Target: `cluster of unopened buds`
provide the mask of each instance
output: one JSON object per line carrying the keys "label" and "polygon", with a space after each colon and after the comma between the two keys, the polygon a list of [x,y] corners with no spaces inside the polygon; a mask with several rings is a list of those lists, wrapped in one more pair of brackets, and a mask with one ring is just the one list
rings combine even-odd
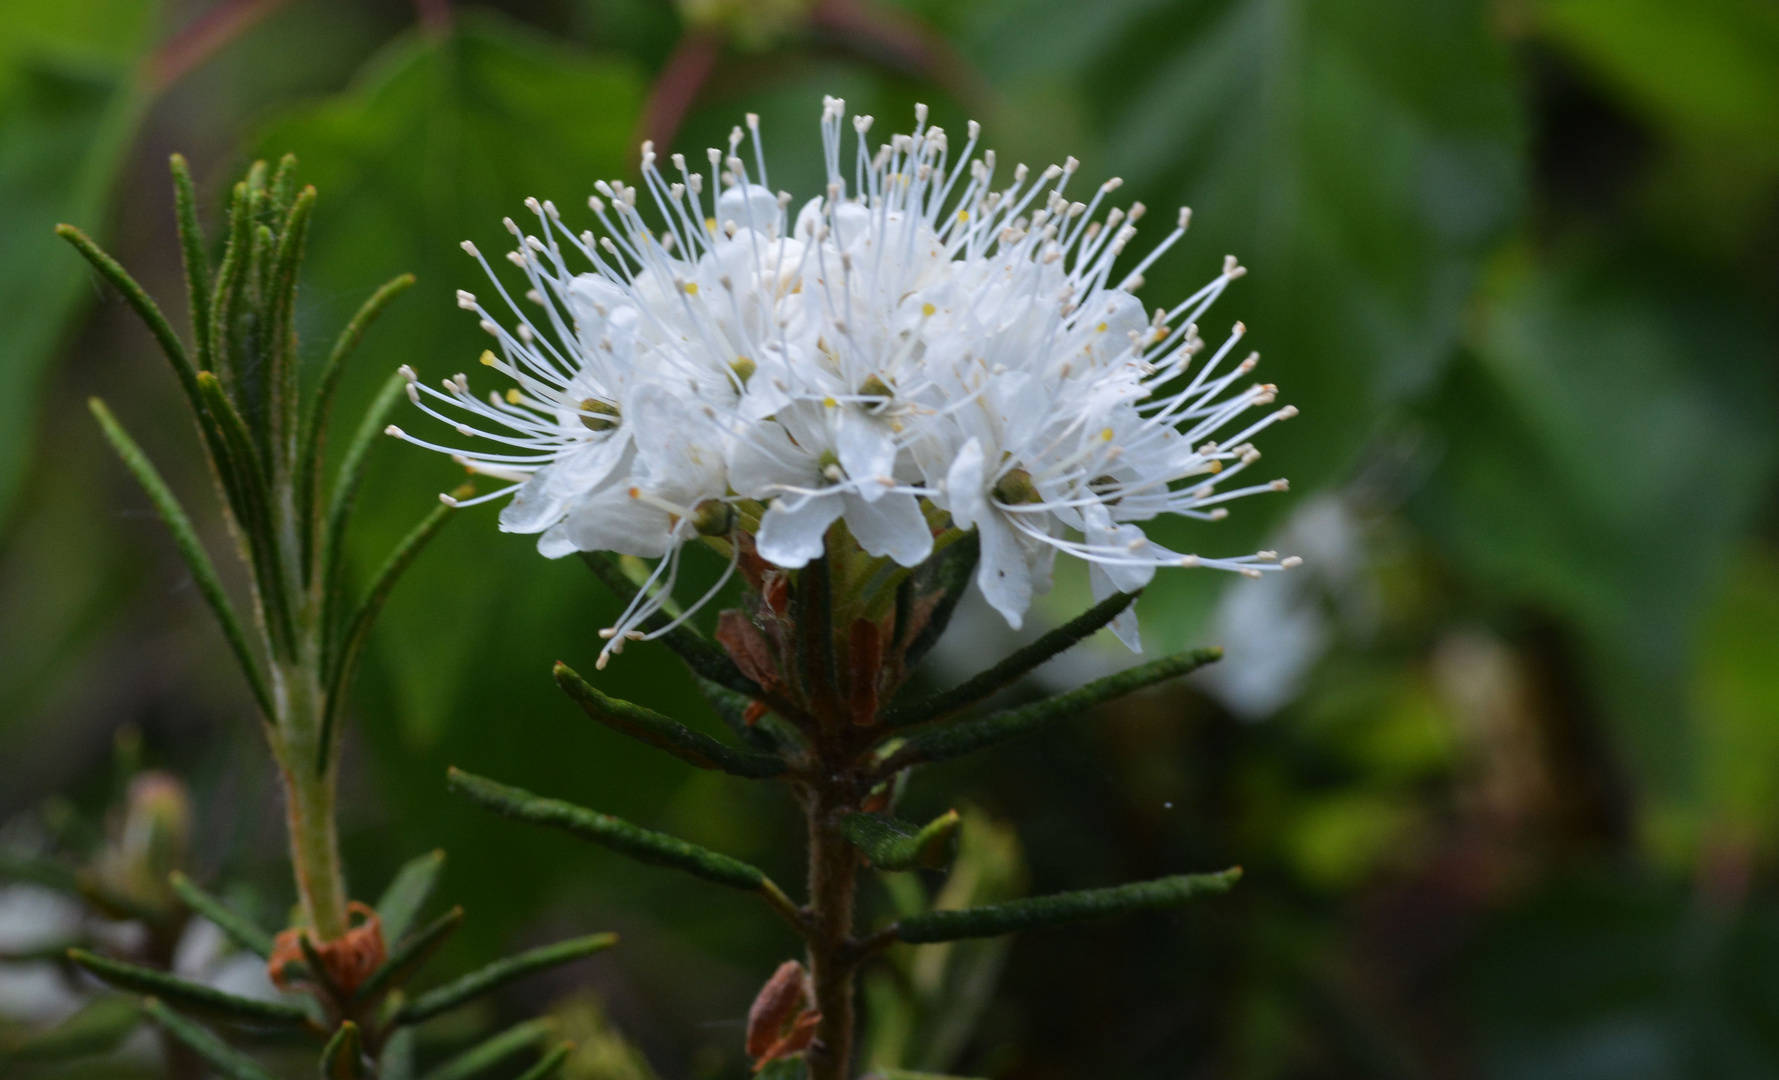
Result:
{"label": "cluster of unopened buds", "polygon": [[[1274,406],[1276,387],[1251,380],[1258,356],[1237,354],[1241,324],[1214,348],[1198,335],[1199,318],[1244,270],[1230,257],[1216,278],[1176,305],[1147,312],[1135,294],[1146,270],[1185,234],[1190,214],[1182,208],[1170,234],[1115,278],[1144,206],[1104,209],[1118,179],[1072,200],[1077,161],[1001,178],[992,149],[979,154],[976,123],[961,154],[919,106],[913,131],[871,146],[871,117],[853,117],[855,152],[844,162],[844,102],[827,98],[821,115],[828,187],[801,205],[769,188],[756,116],[707,155],[707,174],[676,153],[666,173],[645,143],[641,175],[654,220],[644,219],[637,186],[601,181],[588,205],[603,231],[574,233],[553,203],[528,200],[537,231],[506,222],[517,243],[507,256],[528,286],[511,290],[472,244],[463,245],[486,269],[511,328],[467,291],[458,296],[497,343],[481,360],[517,384],[483,400],[461,373],[435,389],[407,371],[412,400],[479,448],[454,449],[390,428],[390,433],[453,455],[471,471],[510,482],[473,502],[513,495],[500,517],[503,530],[537,534],[545,556],[597,550],[658,560],[649,580],[612,628],[600,664],[627,641],[667,632],[704,600],[645,635],[638,627],[671,604],[685,544],[703,537],[736,567],[746,551],[787,570],[819,557],[836,522],[867,555],[913,568],[951,528],[980,534],[979,588],[1016,629],[1061,552],[1087,561],[1096,599],[1142,588],[1160,567],[1203,566],[1256,576],[1297,562],[1270,552],[1220,559],[1168,550],[1139,525],[1167,514],[1215,521],[1234,498],[1287,487],[1284,479],[1245,483],[1260,454],[1252,440],[1296,409]],[[1135,616],[1126,611],[1112,629],[1137,649]]]}

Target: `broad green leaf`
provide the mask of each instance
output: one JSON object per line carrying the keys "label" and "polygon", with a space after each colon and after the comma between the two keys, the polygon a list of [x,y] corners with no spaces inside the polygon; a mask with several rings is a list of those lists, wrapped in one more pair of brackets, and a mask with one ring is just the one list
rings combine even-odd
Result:
{"label": "broad green leaf", "polygon": [[[413,272],[419,281],[402,304],[391,306],[343,379],[336,422],[350,424],[373,387],[405,362],[433,381],[473,366],[485,337],[453,301],[457,288],[486,288],[459,243],[470,238],[491,254],[508,245],[502,218],[525,215],[524,197],[550,198],[566,208],[582,207],[595,179],[623,174],[639,86],[625,66],[593,60],[503,21],[469,14],[445,38],[404,37],[375,59],[346,93],[274,119],[257,137],[261,155],[297,154],[305,175],[321,192],[305,264],[311,294],[359,299],[398,272]],[[446,539],[416,566],[411,594],[395,599],[385,617],[385,658],[393,661],[406,724],[435,732],[460,697],[456,680],[485,644],[487,616],[499,605],[513,577],[542,563],[524,540],[496,544],[484,519]],[[359,515],[363,536],[351,546],[356,567],[368,575],[415,514],[463,475],[446,458],[390,441],[376,450],[400,477],[392,489],[369,476]],[[398,408],[396,423],[431,433],[424,417]],[[349,312],[314,319],[331,333]],[[461,569],[471,559],[480,564],[473,574]]]}
{"label": "broad green leaf", "polygon": [[1654,797],[1650,808],[1692,800],[1697,790],[1698,744],[1684,696],[1696,617],[1772,476],[1779,437],[1770,420],[1774,392],[1767,345],[1752,314],[1729,293],[1633,255],[1610,266],[1590,263],[1541,269],[1517,264],[1504,266],[1478,321],[1477,357],[1454,371],[1432,416],[1449,441],[1439,470],[1420,498],[1416,513],[1455,559],[1503,596],[1563,616],[1585,636],[1587,661],[1625,761]]}
{"label": "broad green leaf", "polygon": [[146,49],[155,28],[158,4],[128,0],[74,0],[68,3],[15,3],[0,8],[0,309],[8,312],[7,333],[0,337],[0,520],[6,516],[30,452],[38,387],[72,317],[93,294],[88,269],[52,235],[54,225],[67,221],[99,232],[106,223],[106,199],[148,101],[130,71],[133,59]]}
{"label": "broad green leaf", "polygon": [[1690,0],[1682,5],[1656,0],[1537,0],[1527,6],[1533,30],[1572,54],[1645,111],[1685,137],[1735,141],[1744,152],[1779,164],[1779,13],[1779,8],[1764,0]]}

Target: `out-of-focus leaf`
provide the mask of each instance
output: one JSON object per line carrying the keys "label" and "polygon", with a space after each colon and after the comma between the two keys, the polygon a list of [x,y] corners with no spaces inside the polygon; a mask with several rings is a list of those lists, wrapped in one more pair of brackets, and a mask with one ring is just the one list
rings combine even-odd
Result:
{"label": "out-of-focus leaf", "polygon": [[1491,1080],[1535,1080],[1559,1076],[1567,1080],[1647,1080],[1683,1075],[1757,1078],[1779,1074],[1779,1037],[1775,1036],[1771,1010],[1779,1000],[1779,923],[1770,904],[1758,904],[1742,911],[1706,909],[1681,894],[1665,894],[1622,880],[1564,883],[1491,920],[1473,940],[1464,985],[1475,1027],[1481,1076]]}
{"label": "out-of-focus leaf", "polygon": [[1701,753],[1701,810],[1723,841],[1772,847],[1779,839],[1779,819],[1772,813],[1775,777],[1779,777],[1779,662],[1779,561],[1771,550],[1755,549],[1746,552],[1727,575],[1705,622],[1693,675],[1693,699],[1700,727]]}
{"label": "out-of-focus leaf", "polygon": [[55,1027],[0,1050],[0,1057],[23,1061],[55,1061],[109,1052],[140,1024],[142,1010],[135,1001],[120,995],[104,995],[96,998]]}
{"label": "out-of-focus leaf", "polygon": [[[1068,0],[990,4],[995,16],[977,19],[964,48],[1044,129],[1018,132],[1021,154],[1080,154],[1085,182],[1116,174],[1129,182],[1119,196],[1141,199],[1155,209],[1132,250],[1139,253],[1163,233],[1178,204],[1194,207],[1193,225],[1181,245],[1150,269],[1140,295],[1148,306],[1171,304],[1210,278],[1227,252],[1252,271],[1218,302],[1203,331],[1214,342],[1239,318],[1252,330],[1241,346],[1263,353],[1256,378],[1281,386],[1281,400],[1299,405],[1303,416],[1265,434],[1261,469],[1305,491],[1344,474],[1390,405],[1431,384],[1451,350],[1481,260],[1509,226],[1520,199],[1521,119],[1510,65],[1482,0],[1214,0],[1198,3],[1108,0],[1086,17]],[[1253,550],[1290,501],[1260,497],[1243,502],[1218,526],[1176,521],[1153,530],[1172,547],[1209,554]],[[1226,582],[1216,575],[1163,573],[1138,607],[1159,649],[1187,644],[1202,604]]]}
{"label": "out-of-focus leaf", "polygon": [[0,336],[0,519],[9,507],[29,451],[38,385],[73,313],[91,293],[88,270],[60,246],[51,229],[64,220],[92,226],[103,224],[105,201],[147,100],[130,71],[131,61],[149,44],[159,4],[126,0],[72,0],[68,4],[14,3],[0,8],[0,309],[7,312],[7,332]]}
{"label": "out-of-focus leaf", "polygon": [[1779,8],[1763,0],[1693,0],[1681,5],[1658,0],[1536,0],[1528,6],[1534,31],[1565,48],[1674,130],[1692,137],[1706,136],[1736,142],[1743,152],[1779,163],[1779,23]]}
{"label": "out-of-focus leaf", "polygon": [[377,908],[386,940],[392,943],[400,942],[433,891],[445,862],[445,852],[440,848],[411,859],[403,865],[378,901]]}
{"label": "out-of-focus leaf", "polygon": [[1461,562],[1510,598],[1532,601],[1570,618],[1592,645],[1595,672],[1628,762],[1660,802],[1696,794],[1697,740],[1686,718],[1684,692],[1694,619],[1773,471],[1776,442],[1768,349],[1752,313],[1683,273],[1649,271],[1624,258],[1616,268],[1504,269],[1479,322],[1478,357],[1458,370],[1443,392],[1434,418],[1451,444],[1418,509],[1423,520]]}

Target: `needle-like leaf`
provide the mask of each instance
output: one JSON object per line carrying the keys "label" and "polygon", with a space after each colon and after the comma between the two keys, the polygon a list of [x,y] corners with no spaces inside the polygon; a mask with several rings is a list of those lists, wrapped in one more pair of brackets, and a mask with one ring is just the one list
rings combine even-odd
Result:
{"label": "needle-like leaf", "polygon": [[274,947],[274,936],[231,909],[218,898],[201,889],[182,872],[176,870],[171,873],[170,882],[175,891],[188,906],[221,929],[239,944],[263,958],[269,957]]}
{"label": "needle-like leaf", "polygon": [[519,1023],[500,1032],[442,1063],[426,1074],[423,1080],[468,1080],[482,1075],[503,1062],[548,1040],[555,1033],[556,1023],[547,1017]]}
{"label": "needle-like leaf", "polygon": [[164,1030],[195,1053],[220,1076],[228,1080],[278,1080],[252,1059],[231,1047],[205,1028],[181,1016],[151,996],[144,1003],[144,1011]]}
{"label": "needle-like leaf", "polygon": [[397,873],[376,904],[385,940],[392,943],[398,942],[405,936],[415,917],[423,907],[435,887],[445,862],[445,852],[440,848],[410,859]]}
{"label": "needle-like leaf", "polygon": [[916,734],[890,755],[879,771],[888,774],[911,765],[950,759],[1035,731],[1101,703],[1190,672],[1222,657],[1221,649],[1209,648],[1178,653],[1092,682],[1078,689],[1026,706],[1005,710],[980,719],[963,721]]}
{"label": "needle-like leaf", "polygon": [[323,655],[330,658],[337,647],[341,621],[340,612],[346,602],[344,582],[344,544],[348,524],[371,449],[383,436],[389,417],[404,397],[406,381],[399,373],[386,381],[365,413],[343,456],[330,496],[325,522],[318,573],[323,577]]}
{"label": "needle-like leaf", "polygon": [[547,798],[452,768],[448,774],[449,789],[507,817],[559,828],[642,862],[674,868],[705,880],[748,891],[759,891],[767,878],[761,870],[746,863],[674,837],[642,828],[625,820],[551,798]]}
{"label": "needle-like leaf", "polygon": [[176,210],[196,357],[195,366],[197,370],[209,370],[211,366],[209,343],[210,275],[202,228],[197,213],[195,188],[186,159],[175,152],[170,159],[170,169],[174,180]]}
{"label": "needle-like leaf", "polygon": [[299,1026],[309,1024],[309,1014],[298,1005],[242,997],[201,984],[191,982],[163,972],[113,960],[77,948],[68,950],[69,959],[105,982],[120,989],[163,999],[185,1010],[248,1025]]}
{"label": "needle-like leaf", "polygon": [[393,1021],[399,1024],[416,1023],[450,1010],[525,976],[604,951],[617,942],[617,934],[601,933],[573,939],[542,947],[499,960],[443,986],[415,998],[400,1008]]}
{"label": "needle-like leaf", "polygon": [[342,636],[338,652],[332,657],[318,746],[317,772],[326,772],[339,715],[359,656],[371,627],[397,581],[429,541],[438,533],[453,514],[455,506],[441,504],[428,514],[400,543],[384,562]]}
{"label": "needle-like leaf", "polygon": [[56,225],[56,233],[72,244],[105,279],[115,286],[146,325],[171,364],[193,408],[202,410],[196,381],[197,371],[185,347],[156,303],[119,263],[105,252],[83,231],[71,225]]}
{"label": "needle-like leaf", "polygon": [[646,708],[605,695],[564,664],[558,663],[553,671],[559,685],[589,717],[614,730],[662,750],[694,766],[754,779],[771,778],[784,772],[787,763],[776,755],[756,753],[735,749],[703,733]]}
{"label": "needle-like leaf", "polygon": [[1176,907],[1196,897],[1227,892],[1242,876],[1238,867],[1223,872],[1177,876],[1113,887],[1017,900],[1001,904],[951,910],[936,910],[898,920],[894,928],[896,938],[906,943],[919,944],[988,937],[1085,920]]}
{"label": "needle-like leaf", "polygon": [[1135,601],[1138,593],[1116,593],[1065,624],[1052,630],[971,678],[948,689],[902,707],[892,707],[879,718],[879,725],[886,729],[903,728],[948,715],[985,699],[1048,660],[1106,626]]}
{"label": "needle-like leaf", "polygon": [[363,1080],[367,1076],[363,1042],[358,1024],[344,1019],[324,1047],[321,1055],[319,1072],[322,1080]]}
{"label": "needle-like leaf", "polygon": [[945,863],[948,844],[959,828],[961,818],[956,810],[949,810],[924,826],[917,826],[885,814],[867,813],[850,813],[841,821],[840,830],[847,840],[862,851],[879,870],[902,871],[921,866],[935,868]]}
{"label": "needle-like leaf", "polygon": [[89,399],[89,406],[108,440],[147,494],[168,529],[200,592],[216,617],[265,717],[273,716],[273,703],[264,675],[244,629],[189,518],[154,466],[101,400]]}

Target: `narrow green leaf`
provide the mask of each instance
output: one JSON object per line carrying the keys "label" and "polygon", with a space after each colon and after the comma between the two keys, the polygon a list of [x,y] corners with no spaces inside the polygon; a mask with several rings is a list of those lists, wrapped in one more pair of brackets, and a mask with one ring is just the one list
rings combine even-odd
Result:
{"label": "narrow green leaf", "polygon": [[323,534],[319,569],[323,582],[323,609],[324,657],[331,657],[337,646],[337,633],[340,628],[340,611],[345,602],[344,571],[344,545],[347,528],[371,449],[383,437],[390,416],[405,396],[406,380],[400,373],[390,376],[367,409],[341,461],[330,496]]}
{"label": "narrow green leaf", "polygon": [[448,773],[449,789],[501,814],[535,824],[553,826],[612,849],[638,861],[675,868],[705,880],[749,891],[758,891],[768,882],[763,872],[753,866],[668,835],[644,829],[629,822],[554,799],[546,798],[453,768]]}
{"label": "narrow green leaf", "polygon": [[162,520],[166,525],[200,592],[216,617],[264,716],[273,716],[272,699],[263,674],[243,627],[228,599],[209,556],[199,540],[189,518],[154,466],[101,400],[93,397],[88,404],[110,443],[150,498]]}
{"label": "narrow green leaf", "polygon": [[[765,696],[763,690],[743,673],[720,647],[706,639],[688,624],[682,624],[659,639],[677,654],[694,673],[719,685],[757,699]],[[623,601],[628,603],[639,590],[603,552],[581,552],[581,558],[597,577]],[[644,632],[652,632],[667,623],[668,617],[657,612],[639,627]]]}
{"label": "narrow green leaf", "polygon": [[411,1000],[398,1011],[394,1022],[405,1024],[416,1023],[450,1010],[525,976],[601,952],[617,942],[615,933],[598,933],[534,949],[496,961],[478,970]]}
{"label": "narrow green leaf", "polygon": [[232,332],[235,309],[245,282],[252,238],[249,183],[241,180],[232,189],[227,222],[227,241],[211,294],[211,307],[208,314],[212,367],[230,386],[237,382],[239,358],[235,354]]}
{"label": "narrow green leaf", "polygon": [[348,623],[337,652],[329,661],[328,686],[319,738],[317,770],[325,773],[334,740],[334,732],[357,661],[372,625],[398,580],[430,540],[442,529],[455,510],[454,506],[441,504],[433,510],[396,546],[377,573],[361,604]]}
{"label": "narrow green leaf", "polygon": [[0,881],[7,880],[27,881],[67,893],[79,893],[78,873],[75,869],[50,858],[13,853],[0,848]]}
{"label": "narrow green leaf", "polygon": [[[325,571],[325,560],[316,565],[310,548],[314,543],[320,504],[320,477],[327,425],[334,396],[347,359],[386,306],[415,283],[413,274],[403,274],[383,285],[361,307],[340,333],[324,365],[302,421],[296,457],[299,508],[305,519],[301,534],[304,548],[302,563],[305,574],[319,574]],[[402,387],[403,379],[396,374],[379,394],[378,401]],[[359,468],[365,451],[381,429],[381,425],[372,427],[368,437],[361,431],[364,448],[359,451]],[[350,480],[355,492],[357,477],[355,468]],[[391,396],[388,405],[393,406],[399,398]],[[372,415],[381,411],[373,404]]]}
{"label": "narrow green leaf", "polygon": [[221,929],[236,942],[262,958],[269,957],[274,946],[274,937],[195,884],[182,872],[175,870],[170,874],[170,882],[175,891],[188,906]]}
{"label": "narrow green leaf", "polygon": [[307,185],[293,200],[279,231],[268,301],[267,350],[271,365],[268,378],[276,436],[275,450],[279,454],[296,454],[298,438],[298,359],[294,315],[300,266],[316,199],[316,188]]}
{"label": "narrow green leaf", "polygon": [[291,1004],[240,997],[205,985],[189,982],[167,973],[104,958],[78,948],[68,950],[68,958],[108,984],[123,990],[162,998],[185,1010],[239,1023],[254,1025],[303,1025],[309,1022],[308,1014],[301,1007]]}
{"label": "narrow green leaf", "polygon": [[282,563],[278,552],[269,460],[246,421],[222,387],[220,380],[213,372],[200,372],[197,381],[207,415],[213,419],[228,456],[217,464],[220,472],[233,482],[224,485],[232,501],[250,562],[263,618],[272,647],[282,656],[294,656],[297,647],[295,626]]}
{"label": "narrow green leaf", "polygon": [[144,1011],[163,1029],[198,1055],[225,1080],[278,1080],[249,1057],[225,1043],[205,1028],[179,1015],[155,998],[149,997],[144,1003]]}
{"label": "narrow green leaf", "polygon": [[386,1040],[379,1060],[378,1080],[415,1080],[415,1054],[416,1032],[411,1028],[404,1028],[393,1032]]}
{"label": "narrow green leaf", "polygon": [[0,1061],[40,1062],[59,1061],[111,1053],[141,1022],[141,1006],[135,999],[123,995],[104,994],[95,997],[75,1013],[48,1030],[31,1035],[0,1050]]}
{"label": "narrow green leaf", "polygon": [[155,302],[124,268],[106,253],[83,231],[71,225],[63,224],[56,227],[56,233],[74,246],[103,277],[116,287],[146,325],[171,364],[194,409],[200,407],[196,381],[197,372],[184,346]]}
{"label": "narrow green leaf", "polygon": [[787,743],[776,736],[784,733],[760,721],[749,723],[746,716],[754,699],[693,673],[699,691],[719,717],[736,735],[756,751],[774,754],[780,747],[793,748],[800,743],[794,737]]}
{"label": "narrow green leaf", "polygon": [[1025,930],[1143,911],[1162,910],[1178,906],[1196,897],[1226,893],[1242,876],[1238,867],[1223,872],[1177,876],[1113,887],[1018,900],[1001,904],[955,910],[937,910],[899,920],[894,926],[896,937],[905,943],[918,944],[997,936]]}
{"label": "narrow green leaf", "polygon": [[549,1080],[560,1073],[574,1049],[574,1044],[566,1041],[557,1044],[537,1063],[519,1076],[516,1080]]}
{"label": "narrow green leaf", "polygon": [[196,370],[210,370],[212,365],[209,340],[210,274],[202,228],[198,218],[196,193],[186,158],[176,153],[170,157],[170,168],[174,182],[176,212],[186,281],[192,335],[196,354],[195,364]]}
{"label": "narrow green leaf", "polygon": [[363,1042],[358,1025],[350,1020],[343,1020],[323,1049],[319,1064],[319,1072],[322,1080],[364,1080],[367,1076]]}
{"label": "narrow green leaf", "polygon": [[[910,668],[917,664],[939,640],[967,589],[980,557],[980,536],[974,530],[937,554],[920,570],[928,571],[930,565],[931,584],[920,590],[927,593],[938,591],[939,599],[921,630],[909,644],[905,654],[905,665]],[[917,587],[924,585],[925,573],[916,573]]]}
{"label": "narrow green leaf", "polygon": [[1117,593],[1061,626],[1054,629],[964,682],[904,707],[892,707],[879,718],[880,726],[890,729],[901,728],[939,718],[981,701],[1108,624],[1134,602],[1139,593]]}
{"label": "narrow green leaf", "polygon": [[946,861],[949,842],[958,830],[961,820],[957,810],[949,810],[924,826],[916,826],[889,815],[870,813],[850,813],[842,819],[840,831],[847,840],[862,851],[879,870],[902,871],[917,867],[938,868]]}
{"label": "narrow green leaf", "polygon": [[392,943],[401,940],[435,888],[445,862],[445,852],[440,848],[410,859],[397,873],[376,904],[385,940]]}
{"label": "narrow green leaf", "polygon": [[539,1018],[516,1024],[444,1062],[426,1074],[423,1080],[472,1080],[511,1058],[548,1040],[555,1033],[556,1023],[549,1018]]}
{"label": "narrow green leaf", "polygon": [[1026,706],[1005,710],[980,719],[963,721],[914,735],[888,758],[881,770],[887,774],[911,765],[950,759],[1035,731],[1101,703],[1166,680],[1181,676],[1220,658],[1223,651],[1214,647],[1179,653],[1102,678],[1073,691]]}
{"label": "narrow green leaf", "polygon": [[377,970],[373,972],[354,993],[354,1001],[367,1001],[389,988],[405,985],[412,977],[436,952],[463,921],[465,911],[458,905],[412,936],[400,941]]}
{"label": "narrow green leaf", "polygon": [[735,749],[705,734],[646,708],[604,695],[565,664],[557,663],[552,671],[559,685],[589,717],[614,730],[662,750],[691,765],[753,779],[776,777],[785,770],[787,762],[775,755],[755,753]]}
{"label": "narrow green leaf", "polygon": [[288,152],[281,156],[276,170],[266,185],[269,203],[274,212],[281,214],[286,212],[292,205],[293,199],[292,193],[295,189],[295,172],[297,165],[297,156]]}

